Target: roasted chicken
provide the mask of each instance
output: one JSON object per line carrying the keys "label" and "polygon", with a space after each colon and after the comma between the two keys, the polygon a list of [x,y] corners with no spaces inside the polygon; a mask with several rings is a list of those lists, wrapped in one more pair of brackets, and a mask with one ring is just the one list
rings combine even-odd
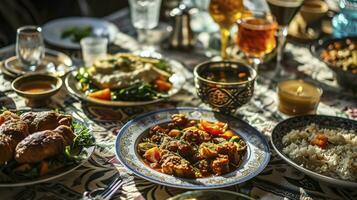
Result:
{"label": "roasted chicken", "polygon": [[0,165],[4,164],[9,161],[14,159],[19,163],[35,163],[59,154],[64,151],[66,146],[72,144],[75,136],[71,128],[72,120],[72,116],[64,115],[52,111],[44,112],[28,112],[19,116],[16,114],[5,110],[0,116]]}
{"label": "roasted chicken", "polygon": [[59,154],[64,151],[66,146],[73,144],[74,133],[68,126],[62,125],[53,130],[47,130],[34,133],[27,137],[18,144],[16,148],[15,159],[18,163],[34,163],[39,162],[47,158],[52,157]]}
{"label": "roasted chicken", "polygon": [[72,122],[72,117],[68,115],[63,115],[53,111],[48,111],[46,112],[29,112],[25,113],[20,116],[20,119],[24,121],[28,124],[30,133],[47,130],[52,130],[56,128],[60,125],[63,125],[70,126]]}
{"label": "roasted chicken", "polygon": [[[10,160],[12,160],[14,153],[16,147],[19,142],[29,135],[28,127],[26,123],[18,119],[15,119],[11,117],[7,118],[5,118],[6,120],[1,124],[0,129],[0,164],[3,164]],[[10,116],[11,114],[10,115],[6,114],[6,116]]]}

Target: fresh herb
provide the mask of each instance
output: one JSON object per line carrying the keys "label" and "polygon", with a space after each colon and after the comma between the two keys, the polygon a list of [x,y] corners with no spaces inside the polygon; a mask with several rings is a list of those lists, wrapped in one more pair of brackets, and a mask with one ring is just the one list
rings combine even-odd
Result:
{"label": "fresh herb", "polygon": [[167,61],[162,59],[158,62],[160,63],[154,64],[155,66],[156,67],[162,70],[170,73],[171,72],[170,67],[170,63]]}
{"label": "fresh herb", "polygon": [[135,101],[139,101],[152,100],[157,99],[164,96],[164,95],[155,90],[155,88],[151,85],[140,82],[140,83],[135,84],[127,88],[120,89],[114,93],[115,95],[115,100]]}
{"label": "fresh herb", "polygon": [[81,91],[88,93],[94,92],[95,91],[99,89],[95,88],[93,84],[91,79],[89,78],[90,76],[88,72],[85,68],[80,68],[78,72],[75,77],[77,81],[78,81],[80,85]]}
{"label": "fresh herb", "polygon": [[85,126],[82,125],[82,124],[74,122],[72,125],[73,129],[75,130],[75,134],[76,136],[74,139],[72,146],[71,146],[72,148],[85,147],[93,146],[95,142],[95,140],[92,134],[90,134],[90,130]]}
{"label": "fresh herb", "polygon": [[73,42],[79,42],[81,39],[89,36],[92,35],[93,29],[91,26],[86,26],[84,27],[72,27],[67,29],[62,32],[61,37],[62,39],[67,38],[68,38]]}

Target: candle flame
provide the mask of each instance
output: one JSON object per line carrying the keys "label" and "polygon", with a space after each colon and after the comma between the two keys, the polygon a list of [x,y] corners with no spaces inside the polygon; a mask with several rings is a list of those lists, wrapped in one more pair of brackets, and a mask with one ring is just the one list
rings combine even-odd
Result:
{"label": "candle flame", "polygon": [[299,86],[296,91],[296,92],[299,96],[302,92],[303,90],[303,87],[301,86]]}

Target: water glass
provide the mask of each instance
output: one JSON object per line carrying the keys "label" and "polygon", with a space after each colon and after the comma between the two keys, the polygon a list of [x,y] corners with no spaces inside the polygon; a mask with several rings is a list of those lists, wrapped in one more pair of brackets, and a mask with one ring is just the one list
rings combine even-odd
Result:
{"label": "water glass", "polygon": [[83,38],[80,42],[82,51],[82,54],[85,66],[90,66],[98,59],[106,56],[107,54],[107,50],[108,40],[107,38],[93,37],[85,37],[87,38]]}
{"label": "water glass", "polygon": [[153,53],[155,48],[150,44],[149,40],[148,31],[158,26],[160,13],[161,0],[129,0],[130,7],[131,19],[133,25],[137,30],[138,36],[138,40],[141,45],[141,49],[139,53],[140,55],[142,54],[149,55]]}
{"label": "water glass", "polygon": [[158,24],[159,20],[160,8],[161,4],[161,0],[131,0],[129,1],[130,5],[131,19],[134,27],[138,29],[151,29],[155,28]]}
{"label": "water glass", "polygon": [[42,35],[42,31],[41,27],[33,26],[24,26],[17,29],[16,52],[17,59],[19,60],[19,63],[23,66],[25,70],[31,71],[35,71],[37,67],[41,64],[43,57],[44,59],[45,52],[44,43]]}

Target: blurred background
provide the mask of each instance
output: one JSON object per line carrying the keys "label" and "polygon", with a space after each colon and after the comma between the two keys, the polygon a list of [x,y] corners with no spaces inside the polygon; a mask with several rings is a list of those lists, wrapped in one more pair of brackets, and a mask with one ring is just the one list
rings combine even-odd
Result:
{"label": "blurred background", "polygon": [[[104,18],[116,24],[122,32],[127,33],[125,26],[131,26],[130,19],[126,19],[128,22],[119,22],[113,19],[121,18],[115,15],[118,14],[124,14],[128,15],[129,10],[128,7],[128,0],[63,0],[59,1],[47,0],[0,0],[0,48],[14,43],[16,39],[16,28],[26,25],[38,25],[40,26],[53,19],[74,16],[82,16]],[[162,0],[162,5],[160,21],[166,22],[169,21],[167,16],[169,11],[181,2],[200,9],[205,10],[204,6],[210,1],[208,0]],[[209,23],[214,27],[202,27],[201,22],[205,23],[206,19],[212,21],[207,13],[203,16],[203,20],[193,17],[193,26],[194,32],[217,32],[219,28],[212,23]],[[245,7],[266,10],[268,7],[265,0],[244,0]],[[330,10],[334,10],[337,6],[338,0],[324,0],[328,3]],[[201,29],[212,28],[212,30],[195,30],[196,29]],[[132,28],[128,28],[128,30],[133,30]]]}
{"label": "blurred background", "polygon": [[18,27],[31,24],[36,25],[41,25],[53,19],[71,16],[83,16],[102,17],[107,16],[123,8],[128,7],[128,0],[62,0],[58,1],[48,0],[0,0],[0,47],[2,47],[15,42],[16,36],[16,30]]}

